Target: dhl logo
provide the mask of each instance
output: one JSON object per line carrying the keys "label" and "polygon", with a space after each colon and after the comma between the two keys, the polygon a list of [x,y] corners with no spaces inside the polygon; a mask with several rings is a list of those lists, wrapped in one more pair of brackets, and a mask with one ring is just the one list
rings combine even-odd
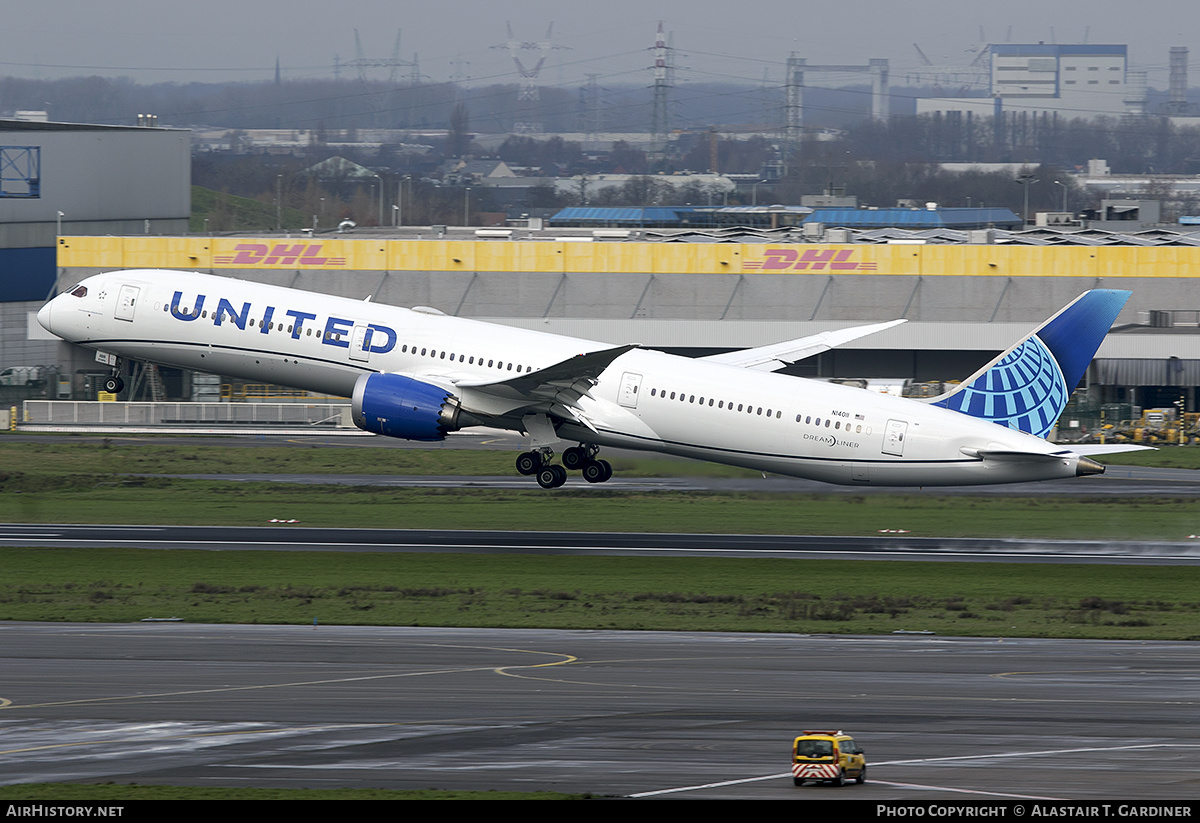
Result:
{"label": "dhl logo", "polygon": [[837,271],[872,271],[876,269],[876,264],[872,262],[851,262],[850,259],[857,250],[853,249],[832,250],[828,249],[806,249],[802,251],[795,249],[768,249],[763,254],[763,260],[743,260],[742,270],[785,271],[807,270],[812,271],[826,270]]}
{"label": "dhl logo", "polygon": [[236,253],[232,255],[214,255],[214,264],[240,266],[345,266],[346,257],[332,257],[320,256],[323,244],[300,243],[296,244],[278,243],[273,245],[254,243],[240,243],[233,248]]}

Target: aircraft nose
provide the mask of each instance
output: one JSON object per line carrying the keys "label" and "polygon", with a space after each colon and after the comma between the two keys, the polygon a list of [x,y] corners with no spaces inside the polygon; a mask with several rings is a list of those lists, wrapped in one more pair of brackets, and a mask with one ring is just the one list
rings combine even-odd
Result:
{"label": "aircraft nose", "polygon": [[52,299],[43,306],[39,311],[37,315],[37,320],[42,327],[48,331],[52,331],[51,324],[51,319],[52,307],[54,300]]}

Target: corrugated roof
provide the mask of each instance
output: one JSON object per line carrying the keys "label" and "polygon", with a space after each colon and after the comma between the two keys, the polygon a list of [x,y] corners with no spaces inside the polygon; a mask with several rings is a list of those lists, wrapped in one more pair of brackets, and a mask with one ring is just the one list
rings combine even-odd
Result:
{"label": "corrugated roof", "polygon": [[[803,244],[820,243],[823,239],[805,235],[799,227],[779,227],[775,229],[748,226],[704,227],[689,225],[685,215],[694,211],[691,207],[617,208],[588,208],[574,207],[561,210],[552,220],[562,219],[592,226],[621,221],[627,225],[648,227],[640,239],[663,242],[759,242]],[[1035,246],[1183,246],[1187,247],[1200,246],[1200,231],[1174,231],[1167,229],[1127,233],[1104,229],[1080,229],[1076,227],[1032,227],[1025,230],[997,228],[991,230],[992,243]],[[889,225],[879,227],[867,226],[847,227],[849,236],[846,242],[863,244],[884,243],[890,240],[923,240],[928,243],[965,244],[971,239],[965,229],[942,226]],[[917,216],[935,213],[928,210],[847,210],[842,211],[876,216],[893,212]],[[1020,219],[1007,209],[963,209],[938,212],[998,212],[1011,215],[1018,225]],[[838,224],[824,223],[831,229]]]}
{"label": "corrugated roof", "polygon": [[1017,226],[1022,220],[1009,209],[987,208],[909,209],[894,208],[876,209],[818,208],[803,222],[850,228],[857,227],[895,227],[913,229],[925,229],[962,227]]}
{"label": "corrugated roof", "polygon": [[561,210],[549,219],[552,224],[561,224],[566,222],[587,223],[668,224],[683,224],[686,216],[696,211],[691,207],[568,207]]}

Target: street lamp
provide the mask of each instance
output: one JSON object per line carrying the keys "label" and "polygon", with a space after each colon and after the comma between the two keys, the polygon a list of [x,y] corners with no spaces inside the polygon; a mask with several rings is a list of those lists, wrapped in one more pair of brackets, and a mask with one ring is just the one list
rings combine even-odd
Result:
{"label": "street lamp", "polygon": [[1053,184],[1062,187],[1062,210],[1065,214],[1067,210],[1067,205],[1068,187],[1063,183],[1057,180],[1053,181]]}
{"label": "street lamp", "polygon": [[378,224],[381,229],[384,224],[384,183],[382,177],[378,174],[373,174],[374,177],[379,180],[379,196],[378,219]]}
{"label": "street lamp", "polygon": [[467,186],[464,193],[464,221],[463,223],[464,227],[469,226],[469,198],[471,187]]}
{"label": "street lamp", "polygon": [[[413,180],[410,176],[406,174],[401,179],[396,181],[396,203],[400,204],[400,213],[396,217],[397,226],[403,226],[404,222],[404,184],[408,183],[408,196],[411,200],[413,196]],[[408,210],[412,211],[414,207],[412,203],[408,203]]]}

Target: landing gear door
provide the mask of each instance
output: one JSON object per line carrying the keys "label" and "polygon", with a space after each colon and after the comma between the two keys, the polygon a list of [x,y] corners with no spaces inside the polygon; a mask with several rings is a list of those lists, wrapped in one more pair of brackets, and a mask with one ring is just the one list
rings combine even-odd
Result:
{"label": "landing gear door", "polygon": [[622,375],[618,400],[621,405],[628,408],[636,408],[642,375],[637,373],[626,372]]}
{"label": "landing gear door", "polygon": [[130,285],[122,285],[119,290],[117,302],[115,308],[115,318],[132,322],[134,319],[135,308],[140,289],[136,286]]}
{"label": "landing gear door", "polygon": [[904,442],[906,437],[908,424],[904,421],[894,420],[889,420],[886,426],[882,453],[900,457],[903,456]]}
{"label": "landing gear door", "polygon": [[349,354],[350,359],[354,361],[365,362],[369,361],[370,329],[365,325],[356,325],[353,330],[352,339],[350,343]]}

